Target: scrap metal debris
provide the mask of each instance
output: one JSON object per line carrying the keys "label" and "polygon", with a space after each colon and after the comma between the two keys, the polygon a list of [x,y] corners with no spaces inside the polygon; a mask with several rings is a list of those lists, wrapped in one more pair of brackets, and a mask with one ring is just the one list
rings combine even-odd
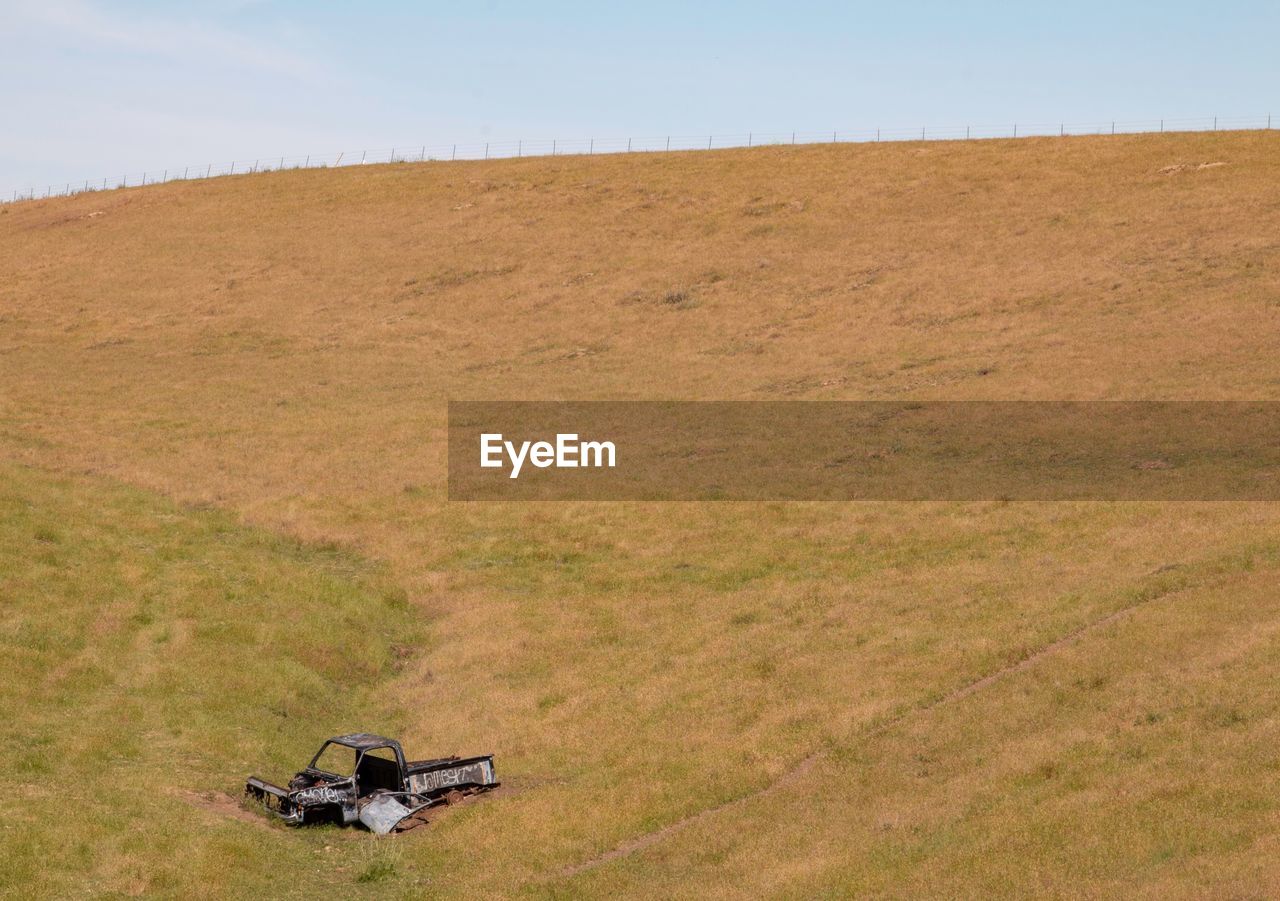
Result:
{"label": "scrap metal debris", "polygon": [[296,773],[285,789],[253,776],[246,781],[245,794],[291,825],[322,823],[361,824],[376,833],[402,832],[426,823],[426,811],[434,806],[457,803],[467,796],[498,787],[491,755],[407,761],[398,741],[369,733],[356,733],[328,738],[306,768]]}

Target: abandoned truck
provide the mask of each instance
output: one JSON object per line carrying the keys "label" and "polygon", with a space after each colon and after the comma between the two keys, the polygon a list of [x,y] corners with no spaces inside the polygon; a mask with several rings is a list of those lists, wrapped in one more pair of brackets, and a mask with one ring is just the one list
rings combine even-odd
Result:
{"label": "abandoned truck", "polygon": [[426,823],[425,811],[437,805],[456,803],[466,796],[498,787],[491,755],[463,758],[452,757],[407,762],[399,741],[367,733],[356,733],[328,738],[306,768],[296,774],[285,789],[256,777],[248,778],[244,792],[291,825],[319,823],[351,824],[359,822],[376,833],[400,832]]}

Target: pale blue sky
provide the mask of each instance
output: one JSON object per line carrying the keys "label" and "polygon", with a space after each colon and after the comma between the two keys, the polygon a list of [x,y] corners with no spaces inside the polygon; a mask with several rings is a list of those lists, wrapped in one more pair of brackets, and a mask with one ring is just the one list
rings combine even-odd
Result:
{"label": "pale blue sky", "polygon": [[231,0],[186,4],[117,0],[0,0],[0,94],[5,100],[0,151],[0,191],[213,161],[434,143],[673,134],[810,131],[1038,121],[1089,121],[1280,113],[1280,4],[1269,2],[1052,3],[878,2],[649,2],[628,5],[578,2],[316,3]]}

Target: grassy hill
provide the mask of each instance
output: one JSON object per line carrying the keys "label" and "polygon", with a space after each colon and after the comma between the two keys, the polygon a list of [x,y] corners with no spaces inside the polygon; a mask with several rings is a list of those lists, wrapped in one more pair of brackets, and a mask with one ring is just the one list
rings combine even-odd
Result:
{"label": "grassy hill", "polygon": [[[1246,503],[446,504],[445,399],[625,398],[772,399],[1280,399],[1280,134],[1262,132],[810,147],[296,170],[0,206],[0,575],[6,655],[0,714],[27,748],[2,778],[21,810],[0,830],[0,874],[43,879],[49,891],[248,893],[253,890],[585,894],[1111,894],[1268,896],[1280,889],[1280,596],[1280,508]],[[281,778],[331,731],[386,728],[417,755],[493,751],[505,790],[398,840],[264,826],[229,802],[250,770]],[[90,787],[70,810],[54,803],[70,782]]]}

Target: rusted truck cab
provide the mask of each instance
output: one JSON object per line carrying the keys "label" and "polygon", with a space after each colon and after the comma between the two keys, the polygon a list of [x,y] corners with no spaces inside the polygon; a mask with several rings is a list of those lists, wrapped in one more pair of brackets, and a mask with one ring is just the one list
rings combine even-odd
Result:
{"label": "rusted truck cab", "polygon": [[466,758],[449,757],[408,762],[398,741],[369,733],[355,733],[328,738],[306,767],[293,776],[286,789],[255,777],[248,778],[245,793],[292,825],[320,823],[351,824],[359,821],[375,831],[384,832],[426,822],[420,814],[428,808],[497,787],[491,755]]}

